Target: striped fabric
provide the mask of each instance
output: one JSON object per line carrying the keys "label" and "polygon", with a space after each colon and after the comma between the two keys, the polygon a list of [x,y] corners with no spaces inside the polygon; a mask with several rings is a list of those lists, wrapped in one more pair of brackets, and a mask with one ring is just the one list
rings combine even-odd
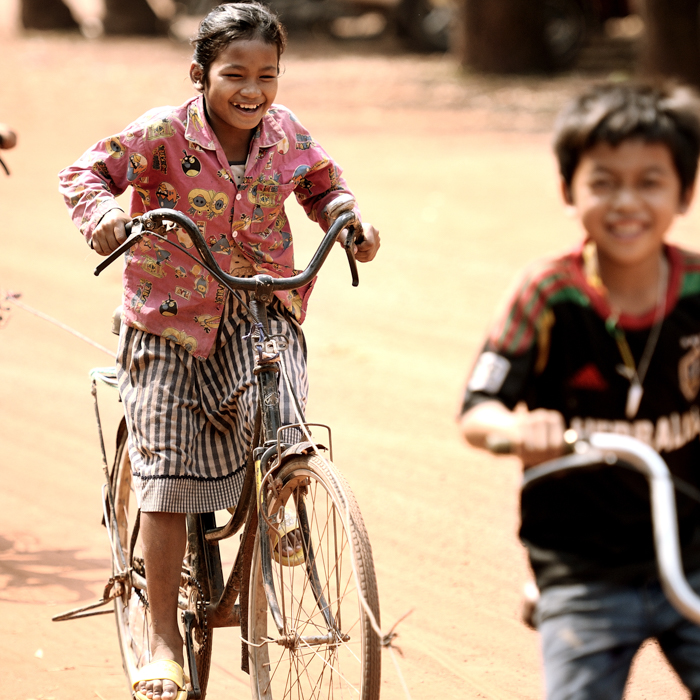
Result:
{"label": "striped fabric", "polygon": [[[244,308],[237,299],[229,298],[214,350],[206,360],[196,359],[182,347],[165,338],[126,326],[122,328],[117,361],[119,388],[129,429],[129,455],[132,463],[133,481],[140,508],[145,512],[209,512],[235,506],[240,494],[255,419],[257,389],[253,373],[253,350],[250,340],[245,338],[251,331],[251,323]],[[303,406],[307,399],[306,347],[301,329],[276,300],[268,309],[271,334],[283,334],[289,342],[284,358],[292,384]],[[280,382],[280,407],[283,423],[297,423],[292,401],[284,382]]]}
{"label": "striped fabric", "polygon": [[492,330],[489,337],[492,348],[505,354],[518,355],[527,351],[537,341],[537,333],[540,322],[550,306],[558,301],[569,300],[584,306],[589,306],[590,302],[585,293],[576,286],[578,258],[577,254],[570,254],[559,259],[538,261],[530,265],[518,284],[505,313],[501,317]]}

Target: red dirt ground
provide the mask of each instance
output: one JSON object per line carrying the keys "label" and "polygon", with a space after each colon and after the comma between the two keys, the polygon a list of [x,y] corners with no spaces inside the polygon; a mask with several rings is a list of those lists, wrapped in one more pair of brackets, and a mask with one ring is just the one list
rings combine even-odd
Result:
{"label": "red dirt ground", "polygon": [[[361,287],[352,290],[342,254],[335,254],[323,272],[306,322],[312,385],[309,419],[332,424],[336,457],[359,499],[374,548],[385,629],[410,609],[414,612],[399,626],[400,664],[413,700],[436,698],[524,700],[542,697],[537,635],[518,622],[520,590],[528,569],[516,536],[519,469],[515,459],[489,457],[463,445],[453,424],[463,380],[494,308],[516,271],[533,257],[574,244],[579,234],[558,201],[548,134],[556,108],[587,79],[569,76],[552,80],[493,80],[459,75],[453,59],[402,55],[387,44],[377,52],[361,46],[292,41],[279,95],[342,165],[365,214],[382,231],[383,245],[377,261],[361,268]],[[127,699],[112,617],[52,624],[51,615],[98,598],[108,574],[108,543],[100,524],[101,463],[87,375],[89,367],[112,363],[108,356],[18,308],[0,333],[0,687],[7,700]],[[69,221],[57,191],[56,173],[89,146],[155,105],[180,103],[189,96],[189,46],[161,40],[85,40],[77,36],[21,35],[14,29],[15,1],[0,0],[0,118],[19,131],[20,146],[4,155],[13,176],[0,176],[0,289],[22,292],[24,302],[65,322],[112,349],[117,345],[109,330],[109,318],[121,295],[117,269],[96,280],[91,273],[96,260]],[[653,645],[646,646],[634,668],[628,699],[688,697]],[[237,629],[217,632],[210,698],[248,698],[247,679],[239,670]],[[294,210],[300,261],[318,238],[315,228]],[[398,700],[404,696],[390,657],[384,656],[383,700]],[[677,226],[674,238],[693,246],[700,215],[697,208]],[[105,425],[112,431],[119,411],[115,396],[104,389]]]}

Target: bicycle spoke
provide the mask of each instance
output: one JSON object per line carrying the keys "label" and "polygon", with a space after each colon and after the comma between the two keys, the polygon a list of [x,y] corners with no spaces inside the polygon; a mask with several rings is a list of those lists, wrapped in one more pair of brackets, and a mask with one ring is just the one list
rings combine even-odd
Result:
{"label": "bicycle spoke", "polygon": [[270,633],[272,637],[261,651],[251,646],[251,680],[255,700],[341,700],[358,697],[362,700],[378,700],[380,647],[362,608],[353,561],[357,561],[359,581],[369,591],[376,607],[376,594],[369,548],[359,514],[353,500],[354,515],[344,507],[347,491],[337,488],[338,476],[326,461],[313,457],[299,457],[282,470],[281,483],[290,482],[290,489],[282,488],[269,504],[269,514],[285,513],[288,521],[292,510],[301,533],[305,561],[294,567],[273,561],[275,589],[280,608],[284,610],[286,635],[278,639],[274,624],[266,608],[258,560],[253,564],[249,611],[253,643],[260,643]]}

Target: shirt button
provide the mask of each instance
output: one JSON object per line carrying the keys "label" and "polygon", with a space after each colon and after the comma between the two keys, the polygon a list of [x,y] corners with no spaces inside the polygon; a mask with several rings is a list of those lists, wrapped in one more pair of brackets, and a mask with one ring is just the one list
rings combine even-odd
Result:
{"label": "shirt button", "polygon": [[239,192],[236,196],[236,200],[240,200],[242,197],[242,196]]}

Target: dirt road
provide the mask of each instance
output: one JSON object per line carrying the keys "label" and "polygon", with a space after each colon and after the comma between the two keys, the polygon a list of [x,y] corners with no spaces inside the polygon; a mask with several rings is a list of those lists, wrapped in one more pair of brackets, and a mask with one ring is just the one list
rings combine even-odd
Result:
{"label": "dirt road", "polygon": [[[414,700],[434,698],[525,700],[541,697],[537,636],[518,622],[519,592],[528,570],[516,537],[518,470],[515,460],[491,458],[463,446],[453,426],[463,379],[495,306],[516,270],[533,257],[574,244],[579,234],[558,203],[547,134],[554,111],[582,80],[500,82],[459,78],[451,61],[298,42],[286,56],[278,101],[288,105],[343,167],[366,215],[382,231],[383,247],[375,263],[361,268],[361,287],[352,290],[341,254],[334,255],[317,286],[307,323],[312,391],[309,418],[333,425],[336,460],[348,476],[361,505],[374,547],[385,628],[411,609],[413,613],[399,626],[400,665]],[[127,698],[111,616],[57,624],[51,615],[98,598],[108,573],[107,541],[100,524],[101,463],[89,389],[88,368],[112,363],[110,357],[22,310],[13,310],[0,335],[0,686],[7,699]],[[24,302],[65,322],[113,350],[108,320],[121,295],[118,270],[93,278],[94,258],[69,220],[56,190],[56,172],[95,142],[155,105],[180,103],[189,96],[189,47],[164,41],[87,41],[75,36],[17,35],[12,25],[13,0],[0,0],[0,119],[17,127],[21,145],[5,155],[13,176],[0,176],[0,289],[21,292]],[[237,630],[217,631],[210,698],[248,698],[247,679],[239,669]],[[651,645],[633,676],[628,698],[683,698],[687,696]],[[294,210],[300,261],[318,238],[317,231]],[[404,698],[394,667],[385,655],[383,700]],[[680,225],[674,238],[694,244],[699,223],[697,207]],[[108,428],[118,419],[116,396],[101,392]]]}

